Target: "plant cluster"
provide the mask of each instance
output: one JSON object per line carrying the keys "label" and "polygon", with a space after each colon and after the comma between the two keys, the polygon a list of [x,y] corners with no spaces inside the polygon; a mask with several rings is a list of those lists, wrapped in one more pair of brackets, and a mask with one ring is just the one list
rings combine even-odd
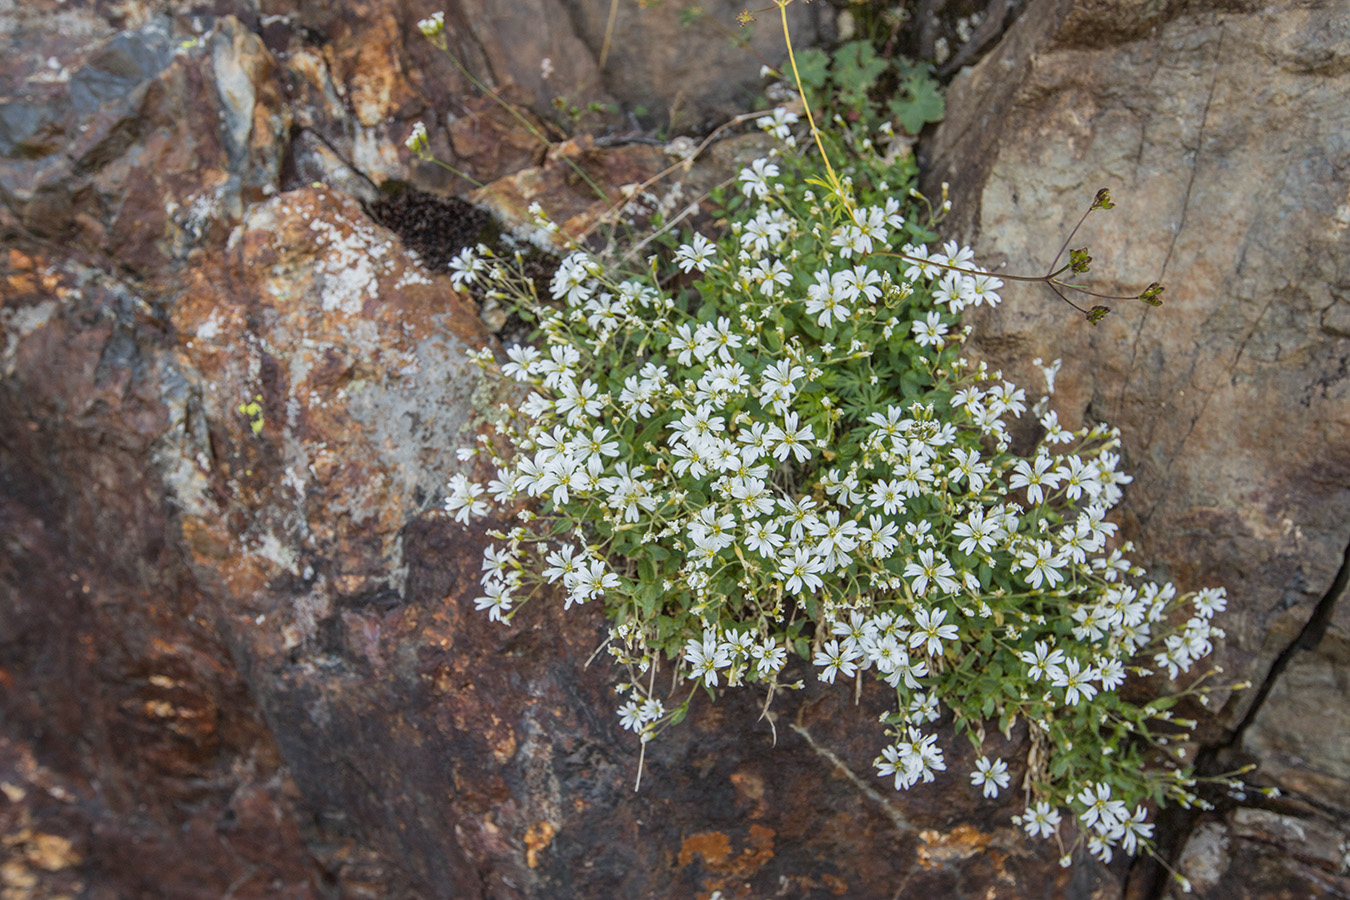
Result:
{"label": "plant cluster", "polygon": [[[623,273],[580,249],[565,257],[548,286],[534,283],[515,259],[478,246],[452,260],[453,278],[508,304],[537,328],[537,342],[475,354],[480,365],[517,392],[484,417],[476,445],[459,451],[461,461],[476,460],[486,484],[459,473],[450,482],[445,512],[468,526],[494,506],[516,521],[484,552],[478,609],[507,624],[533,599],[602,607],[611,624],[607,651],[628,671],[617,715],[644,745],[686,716],[693,692],[750,684],[781,690],[789,654],[807,660],[824,683],[875,677],[895,692],[875,770],[903,791],[948,769],[932,725],[947,713],[980,753],[969,780],[991,798],[1011,786],[1008,762],[985,754],[986,730],[1025,723],[1030,749],[1020,824],[1029,834],[1060,840],[1066,860],[1080,844],[1102,859],[1151,847],[1150,808],[1168,802],[1197,805],[1196,778],[1177,746],[1195,723],[1172,715],[1176,699],[1189,693],[1204,702],[1210,670],[1163,698],[1137,703],[1119,692],[1129,675],[1190,675],[1224,634],[1212,621],[1227,603],[1221,587],[1189,593],[1147,579],[1109,517],[1130,477],[1120,470],[1119,433],[1104,422],[1066,429],[1053,405],[1057,361],[1044,367],[1045,393],[1037,398],[964,353],[963,309],[999,303],[1004,280],[976,265],[971,249],[937,239],[932,210],[915,190],[913,157],[886,153],[886,127],[866,142],[822,131],[781,107],[758,120],[783,146],[740,171],[734,192],[714,197],[727,228],[717,240],[696,233],[638,273]],[[689,689],[671,695],[656,678],[663,664]],[[1065,270],[1086,271],[1086,251],[1075,251]]]}
{"label": "plant cluster", "polygon": [[889,131],[898,126],[910,135],[918,135],[925,125],[939,121],[945,116],[945,101],[928,66],[902,57],[887,58],[879,53],[872,41],[860,39],[846,42],[831,52],[816,48],[806,49],[796,56],[798,72],[807,103],[814,107],[832,109],[834,124],[846,132],[856,131],[864,140],[880,130]]}

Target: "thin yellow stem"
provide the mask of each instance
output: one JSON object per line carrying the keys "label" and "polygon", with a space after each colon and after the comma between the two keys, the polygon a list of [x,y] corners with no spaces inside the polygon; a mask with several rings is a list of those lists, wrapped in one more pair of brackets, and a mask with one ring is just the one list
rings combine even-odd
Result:
{"label": "thin yellow stem", "polygon": [[802,99],[807,120],[828,175],[831,188],[842,203],[848,203],[838,178],[823,145],[819,131],[813,117],[810,103],[805,93],[797,66],[786,13],[787,0],[777,0],[789,59],[798,92]]}

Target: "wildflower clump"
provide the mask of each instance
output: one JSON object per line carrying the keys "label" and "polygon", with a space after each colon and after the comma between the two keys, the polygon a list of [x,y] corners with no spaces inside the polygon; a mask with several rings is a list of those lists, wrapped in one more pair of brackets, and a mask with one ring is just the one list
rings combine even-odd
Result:
{"label": "wildflower clump", "polygon": [[[779,690],[790,655],[806,660],[822,682],[875,677],[895,692],[875,769],[902,791],[948,768],[932,724],[945,714],[980,748],[988,725],[1007,733],[1024,721],[1032,747],[1020,824],[1029,834],[1082,844],[1102,859],[1151,847],[1150,809],[1163,802],[1198,803],[1195,778],[1171,748],[1194,724],[1170,713],[1178,694],[1139,704],[1117,692],[1130,674],[1190,675],[1223,634],[1212,619],[1226,604],[1221,588],[1189,593],[1145,579],[1109,517],[1130,477],[1120,470],[1119,433],[1103,422],[1067,429],[1053,406],[1057,362],[1043,366],[1046,391],[1039,398],[964,354],[963,309],[1000,303],[1003,280],[977,265],[969,248],[939,241],[913,180],[913,157],[885,153],[885,136],[852,145],[849,167],[824,173],[796,150],[796,116],[781,108],[760,120],[783,148],[745,167],[719,213],[727,223],[721,238],[693,234],[639,274],[623,274],[580,249],[565,257],[547,286],[527,279],[519,261],[480,247],[463,251],[451,264],[456,279],[509,304],[537,327],[537,342],[476,355],[484,370],[514,386],[461,459],[478,459],[485,484],[454,476],[445,511],[469,526],[495,506],[516,522],[485,551],[478,608],[507,625],[529,600],[602,608],[611,625],[607,650],[628,672],[617,714],[644,744],[686,716],[693,691],[753,684]],[[980,751],[970,782],[990,798],[1010,788],[1009,765]],[[689,689],[673,697],[656,689],[660,666],[674,666]],[[1204,693],[1203,676],[1180,693]]]}

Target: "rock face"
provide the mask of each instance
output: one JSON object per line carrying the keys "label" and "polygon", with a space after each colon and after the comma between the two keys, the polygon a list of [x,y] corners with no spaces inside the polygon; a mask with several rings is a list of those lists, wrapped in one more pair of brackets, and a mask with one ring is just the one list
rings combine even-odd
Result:
{"label": "rock face", "polygon": [[[950,182],[959,228],[982,256],[1018,273],[1042,273],[1098,187],[1110,186],[1118,208],[1094,215],[1073,245],[1087,244],[1097,259],[1091,285],[1108,294],[1135,292],[1155,279],[1167,284],[1166,305],[1156,311],[1128,300],[1095,329],[1043,290],[1008,290],[1003,307],[976,319],[982,353],[1027,381],[1035,357],[1065,359],[1057,390],[1061,421],[1104,420],[1123,427],[1126,461],[1137,477],[1126,498],[1127,530],[1140,544],[1142,558],[1184,585],[1225,584],[1234,598],[1220,659],[1228,677],[1251,679],[1256,687],[1233,695],[1211,720],[1208,738],[1216,767],[1254,758],[1263,764],[1255,779],[1287,790],[1309,830],[1348,812],[1350,723],[1346,718],[1350,605],[1344,602],[1350,502],[1350,269],[1350,182],[1345,141],[1350,115],[1339,99],[1350,85],[1344,3],[1091,4],[1050,1],[1031,4],[992,54],[956,78],[948,95],[949,115],[930,146],[930,180]],[[1298,896],[1345,896],[1344,861],[1321,857],[1302,875],[1278,876],[1236,848],[1243,840],[1278,845],[1254,810],[1240,808],[1208,828],[1221,830],[1239,867],[1211,896],[1276,896],[1280,879],[1308,886]]]}
{"label": "rock face", "polygon": [[[730,693],[648,748],[637,793],[638,750],[616,726],[609,668],[587,663],[602,637],[602,623],[539,601],[504,629],[474,610],[481,545],[437,511],[464,429],[498,397],[464,355],[495,340],[431,261],[445,248],[414,251],[366,215],[381,181],[467,187],[401,150],[409,122],[425,118],[441,155],[490,187],[476,196],[506,216],[541,198],[576,232],[604,219],[606,205],[569,174],[574,160],[613,197],[669,162],[650,146],[598,148],[581,138],[546,149],[415,34],[416,11],[399,4],[33,3],[6,12],[0,68],[0,323],[0,503],[7,526],[0,564],[0,888],[10,898],[396,898],[986,896],[1101,898],[1156,895],[1145,872],[1057,865],[1051,845],[1029,842],[1007,823],[1018,798],[987,803],[959,776],[900,797],[871,775],[882,697],[813,686],[778,698],[763,720],[758,696]],[[1344,575],[1346,455],[1343,150],[1344,17],[1330,7],[1191,7],[1033,2],[993,55],[958,79],[934,154],[983,253],[1026,268],[1062,233],[1061,190],[1088,197],[1105,171],[1122,204],[1090,240],[1103,272],[1146,284],[1163,267],[1176,302],[1147,317],[1125,310],[1093,332],[1036,297],[1010,291],[981,351],[1022,372],[1029,357],[1064,355],[1060,412],[1122,424],[1136,472],[1128,522],[1149,557],[1183,583],[1225,582],[1234,596],[1226,665],[1270,687],[1238,695],[1210,725],[1215,751],[1259,756],[1294,802],[1234,805],[1176,827],[1178,862],[1214,897],[1341,896],[1346,796]],[[447,34],[471,72],[545,113],[549,93],[665,104],[701,122],[735,94],[705,87],[727,76],[705,60],[688,77],[654,66],[631,86],[610,79],[642,45],[670,52],[683,32],[623,7],[605,72],[594,61],[608,1],[457,4]],[[969,745],[943,741],[952,773],[969,768]]]}

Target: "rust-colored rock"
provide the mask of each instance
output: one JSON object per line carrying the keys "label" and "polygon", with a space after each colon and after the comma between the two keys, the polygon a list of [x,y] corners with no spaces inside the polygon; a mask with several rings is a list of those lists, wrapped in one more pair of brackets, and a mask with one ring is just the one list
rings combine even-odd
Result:
{"label": "rust-colored rock", "polygon": [[[0,60],[0,225],[7,243],[0,259],[0,509],[8,526],[0,563],[0,883],[17,897],[257,898],[828,897],[1119,897],[1126,866],[1059,868],[1052,844],[1030,842],[1008,823],[1021,798],[985,801],[968,781],[970,743],[945,735],[949,777],[901,796],[872,774],[884,692],[812,686],[779,695],[766,719],[753,692],[696,700],[690,720],[647,747],[641,792],[633,792],[639,750],[613,717],[612,672],[590,659],[604,626],[541,598],[504,629],[473,609],[482,544],[437,511],[464,427],[491,398],[464,352],[495,344],[469,304],[361,208],[386,178],[446,187],[450,179],[410,162],[400,143],[411,120],[425,118],[446,155],[486,182],[510,220],[535,198],[576,234],[670,160],[651,147],[598,148],[581,136],[546,148],[474,91],[414,33],[418,11],[377,3],[190,7],[34,2],[2,25],[14,51]],[[1222,581],[1233,589],[1228,660],[1235,670],[1283,674],[1242,730],[1242,748],[1272,758],[1269,778],[1340,805],[1340,746],[1283,713],[1338,701],[1345,610],[1320,603],[1344,546],[1344,418],[1338,261],[1345,238],[1332,159],[1298,149],[1323,146],[1343,106],[1319,101],[1344,78],[1335,43],[1318,42],[1320,6],[1258,11],[1064,3],[1034,3],[993,58],[959,80],[937,156],[982,227],[985,254],[1032,258],[1015,229],[1085,170],[1132,178],[1096,247],[1121,249],[1105,270],[1148,282],[1163,246],[1176,304],[1091,332],[1012,290],[1001,314],[981,323],[988,356],[1066,356],[1061,411],[1121,421],[1140,477],[1129,493],[1133,532],[1179,582]],[[1340,824],[1296,800],[1285,806],[1240,805],[1199,823],[1177,855],[1214,874],[1215,896],[1342,896]],[[554,0],[457,6],[448,17],[467,66],[547,113],[549,91],[602,100],[600,76]],[[1288,128],[1328,128],[1296,146],[1256,131],[1219,41],[1270,81],[1267,112]],[[1267,186],[1256,163],[1267,157],[1323,177]],[[604,3],[566,5],[588,45]],[[1189,141],[1198,154],[1193,170],[1171,172],[1167,145]],[[690,188],[657,199],[677,205],[720,177],[679,171]],[[1147,134],[1136,172],[1112,136]],[[710,156],[728,174],[746,148],[727,144]],[[600,184],[607,200],[588,194],[568,159]],[[955,133],[986,137],[984,148],[959,150]],[[1016,731],[999,753],[1016,760],[1025,738]],[[661,90],[701,91],[676,79],[652,79]],[[1214,728],[1243,720],[1238,699]],[[1222,248],[1246,248],[1236,268]],[[1016,116],[988,106],[1005,95]]]}

